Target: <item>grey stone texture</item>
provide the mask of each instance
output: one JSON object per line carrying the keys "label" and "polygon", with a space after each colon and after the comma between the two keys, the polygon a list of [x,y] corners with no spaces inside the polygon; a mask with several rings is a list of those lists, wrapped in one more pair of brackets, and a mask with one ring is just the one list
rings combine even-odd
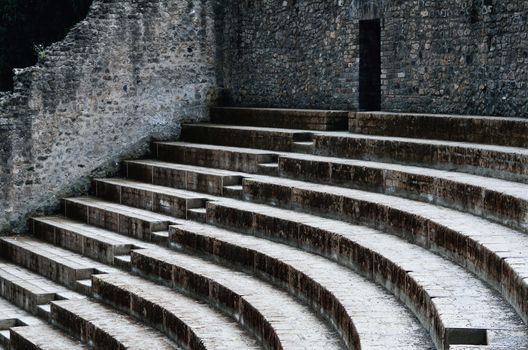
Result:
{"label": "grey stone texture", "polygon": [[0,231],[23,229],[28,215],[52,211],[58,206],[59,199],[66,194],[85,192],[89,184],[89,177],[115,171],[118,167],[116,160],[145,153],[152,138],[161,139],[176,138],[179,134],[181,120],[200,120],[206,118],[208,107],[216,97],[214,3],[204,0],[188,0],[184,1],[158,0],[121,1],[95,0],[86,19],[75,26],[63,41],[54,44],[46,50],[44,59],[35,66],[16,71],[14,92],[0,93]]}
{"label": "grey stone texture", "polygon": [[227,1],[228,5],[224,6],[222,55],[223,65],[223,95],[225,103],[249,106],[348,109],[356,109],[358,105],[359,51],[359,20],[381,18],[382,110],[392,111],[494,115],[528,117],[528,2],[521,0],[467,0],[445,1],[421,0],[345,0],[323,1],[264,0],[259,1]]}

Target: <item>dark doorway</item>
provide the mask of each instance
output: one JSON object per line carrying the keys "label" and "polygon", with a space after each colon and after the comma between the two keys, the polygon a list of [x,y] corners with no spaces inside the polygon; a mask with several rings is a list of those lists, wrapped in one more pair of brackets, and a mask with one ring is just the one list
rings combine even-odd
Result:
{"label": "dark doorway", "polygon": [[359,22],[360,71],[359,72],[359,109],[365,111],[378,111],[381,107],[381,38],[380,19],[374,20],[364,20]]}

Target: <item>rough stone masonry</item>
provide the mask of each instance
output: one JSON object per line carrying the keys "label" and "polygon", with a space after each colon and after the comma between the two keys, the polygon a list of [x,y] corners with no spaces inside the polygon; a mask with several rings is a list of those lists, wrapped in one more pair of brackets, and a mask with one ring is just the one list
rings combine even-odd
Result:
{"label": "rough stone masonry", "polygon": [[118,159],[144,153],[150,139],[177,137],[182,120],[198,120],[206,117],[208,103],[216,96],[213,4],[205,0],[187,0],[183,1],[149,0],[125,1],[95,0],[86,19],[73,28],[64,41],[56,43],[46,50],[44,59],[35,66],[16,72],[14,92],[0,94],[0,231],[24,228],[26,216],[55,209],[61,196],[86,191],[91,176],[115,170]]}
{"label": "rough stone masonry", "polygon": [[358,40],[359,22],[363,20],[381,19],[381,57],[382,109],[388,111],[431,112],[528,117],[528,2],[523,0],[461,0],[445,1],[423,0],[263,0],[259,1],[231,1],[224,7],[223,46],[223,96],[228,103],[248,106],[299,107],[356,109],[358,104],[359,50]]}
{"label": "rough stone masonry", "polygon": [[267,107],[357,109],[359,94],[359,25],[361,21],[379,19],[381,28],[381,109],[390,111],[433,112],[528,117],[528,1],[464,0],[445,1],[423,0],[259,0],[137,0],[133,1],[95,0],[87,18],[76,26],[63,41],[50,46],[39,64],[17,72],[14,92],[0,94],[0,232],[23,229],[27,216],[54,210],[62,196],[86,191],[90,176],[116,171],[118,159],[143,154],[150,138],[168,139],[178,137],[181,120],[206,120],[208,107],[217,103]]}

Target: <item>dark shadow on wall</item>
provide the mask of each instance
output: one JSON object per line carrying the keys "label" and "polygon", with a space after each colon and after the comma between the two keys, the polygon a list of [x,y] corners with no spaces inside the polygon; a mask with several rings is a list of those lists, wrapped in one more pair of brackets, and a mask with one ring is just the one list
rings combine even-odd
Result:
{"label": "dark shadow on wall", "polygon": [[91,4],[93,0],[0,0],[0,91],[7,91],[13,88],[13,69],[27,67],[36,64],[40,56],[44,55],[43,48],[54,42],[62,40],[73,25],[86,17]]}

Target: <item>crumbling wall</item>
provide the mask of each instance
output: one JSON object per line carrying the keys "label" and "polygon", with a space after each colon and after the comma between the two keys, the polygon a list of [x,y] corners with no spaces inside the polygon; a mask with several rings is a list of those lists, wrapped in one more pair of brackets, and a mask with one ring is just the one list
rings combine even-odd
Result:
{"label": "crumbling wall", "polygon": [[38,65],[16,72],[14,92],[0,94],[0,232],[23,230],[27,216],[52,211],[57,208],[61,197],[86,191],[92,176],[100,176],[116,171],[118,159],[136,156],[146,151],[151,138],[166,139],[178,137],[181,121],[206,119],[208,107],[216,97],[214,3],[206,0],[139,0],[133,1],[95,0],[86,19],[74,27],[64,40],[46,49]]}

